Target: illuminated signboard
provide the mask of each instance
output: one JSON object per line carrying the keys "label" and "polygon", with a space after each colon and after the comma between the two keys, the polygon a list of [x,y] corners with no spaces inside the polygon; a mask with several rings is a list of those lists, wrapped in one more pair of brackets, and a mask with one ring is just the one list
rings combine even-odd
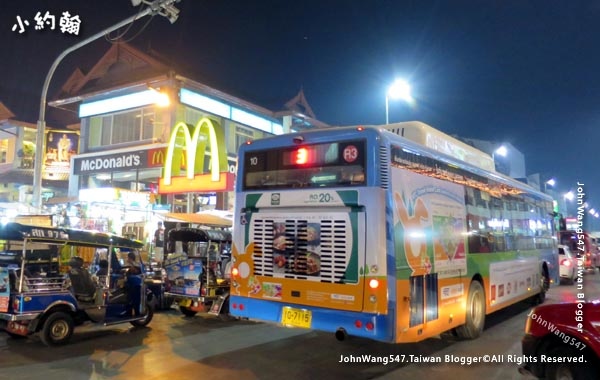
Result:
{"label": "illuminated signboard", "polygon": [[44,153],[44,159],[42,173],[42,178],[49,180],[68,180],[71,167],[71,157],[78,153],[79,141],[79,132],[69,131],[48,130],[46,133],[46,149]]}
{"label": "illuminated signboard", "polygon": [[[183,122],[178,122],[173,128],[166,153],[163,177],[159,179],[159,194],[219,191],[231,191],[233,187],[233,174],[229,172],[224,134],[223,130],[217,122],[206,117],[202,117],[194,127]],[[210,148],[209,174],[204,174],[204,163],[207,147]],[[185,168],[185,172],[182,176],[181,168]]]}

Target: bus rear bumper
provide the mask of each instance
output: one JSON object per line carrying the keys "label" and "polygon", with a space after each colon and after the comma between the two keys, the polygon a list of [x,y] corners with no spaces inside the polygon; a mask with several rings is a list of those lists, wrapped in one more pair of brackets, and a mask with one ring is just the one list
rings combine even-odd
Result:
{"label": "bus rear bumper", "polygon": [[338,339],[350,336],[362,337],[385,342],[393,342],[393,318],[389,315],[374,314],[331,309],[302,305],[289,304],[281,302],[254,299],[232,295],[230,299],[230,314],[237,317],[276,323],[283,327],[282,321],[283,307],[288,307],[310,311],[311,317],[310,329],[334,333]]}

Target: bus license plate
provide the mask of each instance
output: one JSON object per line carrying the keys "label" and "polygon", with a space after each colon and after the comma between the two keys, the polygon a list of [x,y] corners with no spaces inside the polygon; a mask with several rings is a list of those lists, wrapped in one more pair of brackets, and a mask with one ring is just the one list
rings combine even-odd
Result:
{"label": "bus license plate", "polygon": [[183,299],[178,302],[179,307],[180,306],[186,307],[190,307],[192,303],[192,300],[190,299]]}
{"label": "bus license plate", "polygon": [[282,311],[282,324],[288,326],[306,328],[311,328],[311,323],[312,315],[310,310],[299,309],[285,306]]}

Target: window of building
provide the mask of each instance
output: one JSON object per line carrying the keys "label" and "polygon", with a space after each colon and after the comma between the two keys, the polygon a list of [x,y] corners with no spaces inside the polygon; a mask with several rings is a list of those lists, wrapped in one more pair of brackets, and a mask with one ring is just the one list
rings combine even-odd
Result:
{"label": "window of building", "polygon": [[9,140],[7,139],[1,139],[0,142],[0,163],[6,163],[8,162],[8,158]]}
{"label": "window of building", "polygon": [[108,115],[95,116],[90,118],[89,145],[90,148],[113,145],[146,140],[151,140],[155,134],[154,127],[156,123],[155,116],[155,112],[153,107],[147,107]]}
{"label": "window of building", "polygon": [[[237,151],[238,148],[247,141],[251,141],[255,139],[255,132],[252,129],[236,125],[235,130],[235,146],[234,150]],[[259,133],[257,132],[256,132],[257,135]]]}
{"label": "window of building", "polygon": [[229,138],[227,139],[228,151],[236,154],[240,146],[246,142],[263,138],[271,135],[271,134],[252,128],[242,125],[231,122],[229,132],[230,130]]}

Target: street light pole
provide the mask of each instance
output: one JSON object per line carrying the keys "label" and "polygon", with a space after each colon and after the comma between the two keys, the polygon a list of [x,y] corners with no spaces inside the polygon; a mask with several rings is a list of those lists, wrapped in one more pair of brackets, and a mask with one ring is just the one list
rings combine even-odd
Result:
{"label": "street light pole", "polygon": [[101,37],[148,15],[154,15],[159,14],[165,16],[173,23],[177,18],[179,11],[172,4],[180,0],[154,0],[143,10],[132,16],[110,27],[99,32],[62,52],[54,61],[45,79],[41,94],[39,114],[39,118],[37,124],[35,158],[34,164],[33,185],[32,206],[41,211],[42,204],[41,200],[42,190],[42,174],[43,156],[45,152],[45,130],[46,126],[45,117],[45,111],[47,100],[47,94],[50,82],[55,71],[60,62],[70,53],[92,42]]}
{"label": "street light pole", "polygon": [[389,97],[387,93],[386,92],[385,103],[385,113],[386,117],[385,120],[386,125],[389,124]]}

